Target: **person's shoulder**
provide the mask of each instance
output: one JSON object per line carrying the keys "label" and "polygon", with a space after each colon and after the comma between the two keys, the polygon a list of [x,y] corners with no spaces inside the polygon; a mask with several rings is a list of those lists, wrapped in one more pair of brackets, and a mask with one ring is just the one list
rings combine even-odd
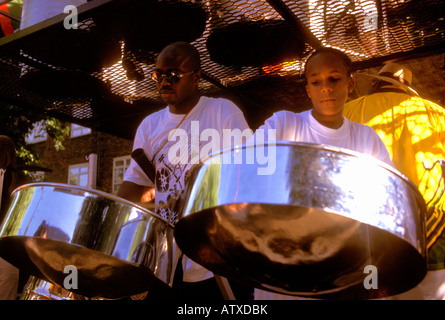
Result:
{"label": "person's shoulder", "polygon": [[152,122],[158,123],[158,122],[161,118],[165,116],[168,111],[168,107],[165,107],[148,115],[141,121],[141,125],[146,125]]}
{"label": "person's shoulder", "polygon": [[355,134],[361,133],[365,135],[374,137],[378,137],[378,135],[372,127],[368,125],[353,121],[346,118],[345,121],[349,121],[350,128],[354,131],[354,135]]}
{"label": "person's shoulder", "polygon": [[288,110],[279,110],[281,111],[274,112],[272,116],[268,119],[270,119],[283,124],[286,126],[290,124],[294,125],[303,122],[308,121],[310,110],[307,110],[302,112],[298,112],[298,113]]}
{"label": "person's shoulder", "polygon": [[445,108],[442,107],[438,104],[430,100],[417,96],[416,97],[412,97],[411,100],[412,102],[422,106],[426,108],[427,110],[438,113],[445,114]]}
{"label": "person's shoulder", "polygon": [[156,118],[162,116],[164,116],[167,112],[168,114],[168,108],[167,106],[163,108],[148,115],[147,114],[146,120],[147,118],[149,119]]}
{"label": "person's shoulder", "polygon": [[374,131],[369,125],[364,124],[351,120],[347,118],[345,118],[344,121],[348,121],[350,127],[355,129],[367,131],[371,130]]}
{"label": "person's shoulder", "polygon": [[236,103],[226,98],[220,97],[215,97],[201,96],[201,99],[204,105],[221,108],[223,110],[233,111],[237,111],[241,109],[236,105]]}
{"label": "person's shoulder", "polygon": [[274,113],[275,116],[282,119],[291,119],[300,118],[304,117],[304,112],[298,113],[288,110],[281,110]]}
{"label": "person's shoulder", "polygon": [[281,110],[273,113],[265,122],[266,123],[271,127],[276,128],[285,128],[294,127],[298,125],[299,123],[303,121],[303,116],[302,114],[287,110]]}
{"label": "person's shoulder", "polygon": [[365,102],[365,100],[369,98],[371,96],[367,95],[366,96],[362,96],[348,101],[345,103],[343,108],[343,112],[351,110],[355,108]]}

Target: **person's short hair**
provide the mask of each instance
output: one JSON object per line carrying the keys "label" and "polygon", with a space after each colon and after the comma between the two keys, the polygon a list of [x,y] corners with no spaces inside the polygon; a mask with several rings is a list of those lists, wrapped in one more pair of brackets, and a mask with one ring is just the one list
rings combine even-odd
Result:
{"label": "person's short hair", "polygon": [[310,55],[307,59],[304,66],[304,75],[306,78],[307,66],[308,64],[311,59],[317,55],[323,53],[327,53],[336,55],[341,58],[347,71],[347,75],[350,76],[352,73],[352,62],[350,58],[343,52],[337,49],[329,47],[322,47],[317,49],[313,52]]}
{"label": "person's short hair", "polygon": [[187,42],[174,42],[165,47],[160,53],[172,58],[183,60],[187,59],[189,64],[193,70],[199,70],[201,67],[201,63],[200,54],[198,50],[191,44]]}

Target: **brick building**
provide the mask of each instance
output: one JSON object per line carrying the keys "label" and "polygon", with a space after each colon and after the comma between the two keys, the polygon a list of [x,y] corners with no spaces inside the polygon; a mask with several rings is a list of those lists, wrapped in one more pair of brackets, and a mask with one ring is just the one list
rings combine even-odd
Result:
{"label": "brick building", "polygon": [[[89,187],[109,193],[116,194],[125,170],[128,166],[130,161],[133,141],[125,139],[72,124],[69,137],[64,141],[63,145],[65,149],[57,151],[55,148],[51,138],[47,138],[45,134],[34,134],[38,137],[28,136],[27,141],[31,144],[33,149],[40,155],[43,161],[39,166],[51,170],[51,172],[35,172],[35,181],[53,182],[60,183],[77,185]],[[37,127],[35,132],[40,130]]]}

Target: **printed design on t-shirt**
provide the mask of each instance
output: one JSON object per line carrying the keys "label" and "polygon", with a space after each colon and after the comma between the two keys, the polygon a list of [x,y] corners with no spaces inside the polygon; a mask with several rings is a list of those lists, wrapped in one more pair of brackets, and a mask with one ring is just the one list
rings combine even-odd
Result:
{"label": "printed design on t-shirt", "polygon": [[168,217],[170,212],[166,206],[165,208],[166,204],[164,201],[160,200],[158,203],[158,207],[155,209],[155,213],[159,216],[163,217],[164,219],[168,219]]}
{"label": "printed design on t-shirt", "polygon": [[168,190],[169,186],[170,178],[170,172],[165,168],[161,168],[161,170],[157,171],[156,174],[156,184],[157,188],[160,192],[164,192]]}
{"label": "printed design on t-shirt", "polygon": [[188,163],[171,163],[168,159],[168,149],[169,145],[168,143],[159,154],[157,159],[155,160],[156,170],[155,182],[156,194],[156,201],[158,205],[155,210],[156,214],[168,220],[174,224],[178,217],[178,213],[176,209],[177,204],[184,189],[184,178],[189,165]]}

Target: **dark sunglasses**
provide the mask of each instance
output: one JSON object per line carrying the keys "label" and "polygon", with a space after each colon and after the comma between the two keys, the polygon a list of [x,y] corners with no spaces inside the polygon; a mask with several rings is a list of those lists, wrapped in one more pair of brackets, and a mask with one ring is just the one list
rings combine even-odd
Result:
{"label": "dark sunglasses", "polygon": [[172,84],[176,83],[182,78],[192,74],[196,72],[197,71],[191,71],[186,73],[182,73],[174,71],[169,71],[165,73],[158,71],[154,71],[156,72],[153,72],[151,77],[156,83],[160,83],[165,79],[166,79],[168,83]]}

